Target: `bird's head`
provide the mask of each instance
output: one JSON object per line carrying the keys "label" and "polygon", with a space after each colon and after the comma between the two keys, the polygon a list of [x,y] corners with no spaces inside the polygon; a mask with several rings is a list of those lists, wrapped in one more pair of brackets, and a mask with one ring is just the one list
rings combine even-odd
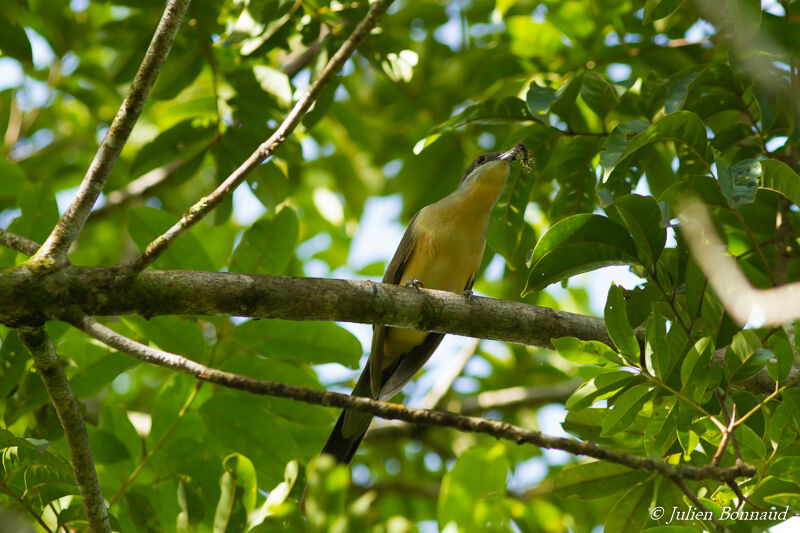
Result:
{"label": "bird's head", "polygon": [[502,188],[510,172],[512,162],[519,157],[523,160],[523,164],[527,164],[528,157],[526,148],[521,142],[504,152],[492,152],[484,154],[475,159],[465,172],[459,184],[459,189],[464,190],[479,186],[493,186]]}

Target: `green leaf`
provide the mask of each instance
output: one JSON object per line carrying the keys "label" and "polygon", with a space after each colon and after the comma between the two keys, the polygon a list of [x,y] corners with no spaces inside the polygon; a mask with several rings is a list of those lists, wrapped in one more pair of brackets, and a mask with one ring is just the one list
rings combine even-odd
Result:
{"label": "green leaf", "polygon": [[655,407],[653,414],[648,422],[643,440],[645,449],[647,455],[653,457],[661,457],[668,451],[677,438],[678,414],[678,410],[676,407],[676,398],[670,398]]}
{"label": "green leaf", "polygon": [[650,512],[650,507],[656,482],[650,482],[634,487],[618,500],[609,511],[604,524],[604,531],[610,531],[622,533],[633,532],[639,533],[651,519]]}
{"label": "green leaf", "polygon": [[666,229],[662,224],[662,211],[655,199],[650,196],[642,196],[631,194],[617,199],[612,205],[604,208],[611,219],[616,219],[627,228],[635,243],[639,258],[644,265],[654,268],[666,242]]}
{"label": "green leaf", "polygon": [[[154,268],[173,269],[189,269],[209,271],[214,270],[210,259],[197,238],[188,231],[171,245],[153,264]],[[128,216],[128,232],[140,250],[144,250],[148,244],[163,233],[178,221],[178,217],[165,211],[149,207],[138,207],[130,209]]]}
{"label": "green leaf", "polygon": [[70,385],[76,397],[80,399],[93,397],[97,395],[117,377],[121,373],[139,364],[138,360],[125,354],[114,352],[94,362],[83,368],[70,379]]}
{"label": "green leaf", "polygon": [[111,464],[120,462],[130,458],[130,453],[123,443],[117,436],[110,432],[99,430],[89,427],[87,429],[92,452],[93,459],[100,464]]}
{"label": "green leaf", "polygon": [[595,155],[599,144],[598,138],[589,136],[577,136],[559,144],[558,149],[558,159],[552,163],[557,170],[556,179],[559,185],[559,190],[550,210],[551,221],[555,222],[568,216],[583,213],[591,213],[594,209],[596,201],[596,176],[591,162]]}
{"label": "green leaf", "polygon": [[24,172],[18,163],[17,163],[4,158],[0,160],[0,175],[3,179],[0,182],[0,200],[13,200],[17,198],[26,179]]}
{"label": "green leaf", "polygon": [[651,385],[646,383],[642,383],[631,388],[626,391],[615,400],[613,408],[610,413],[603,422],[601,436],[608,437],[613,435],[627,428],[634,420],[640,411],[643,405],[647,402],[651,395]]}
{"label": "green leaf", "polygon": [[622,356],[631,364],[638,366],[640,363],[640,347],[632,327],[631,328],[626,310],[626,306],[622,290],[619,286],[612,284],[609,291],[605,308],[604,317],[607,329],[610,337]]}
{"label": "green leaf", "polygon": [[581,89],[581,96],[586,103],[601,119],[605,119],[608,114],[618,103],[620,99],[620,92],[617,86],[611,83],[601,76],[594,72],[586,72],[583,76],[583,83]]}
{"label": "green leaf", "polygon": [[617,125],[607,137],[604,142],[603,149],[600,154],[600,160],[601,164],[604,169],[603,182],[607,181],[608,176],[624,154],[631,140],[650,127],[650,123],[643,120],[634,120],[626,123]]}
{"label": "green leaf", "polygon": [[164,531],[155,507],[151,498],[155,496],[151,487],[143,485],[136,485],[127,489],[123,496],[126,509],[137,532],[146,533],[158,533]]}
{"label": "green leaf", "polygon": [[[240,453],[251,459],[259,474],[268,483],[279,479],[287,462],[299,456],[299,450],[295,435],[302,436],[295,426],[291,425],[269,411],[263,401],[245,393],[225,392],[213,396],[203,403],[199,411],[208,434],[221,444],[228,450]],[[264,431],[267,426],[270,431]]]}
{"label": "green leaf", "polygon": [[728,168],[716,156],[715,160],[717,168],[717,176],[721,190],[727,201],[729,206],[737,209],[740,205],[754,203],[757,190],[761,175],[761,164],[759,161],[752,159],[743,160]]}
{"label": "green leaf", "polygon": [[710,364],[714,351],[714,345],[711,337],[703,337],[696,342],[686,355],[681,367],[681,375],[682,389],[696,402],[702,404],[710,400],[712,391],[719,382],[721,375],[720,367],[716,364]]}
{"label": "green leaf", "polygon": [[791,201],[795,205],[800,206],[800,176],[786,164],[780,161],[771,159],[760,161],[761,169],[761,188],[769,189],[781,194]]}
{"label": "green leaf", "polygon": [[599,461],[595,461],[565,468],[556,478],[554,484],[554,495],[559,498],[575,494],[584,500],[596,498],[604,498],[622,491],[628,490],[649,478],[651,474],[641,471],[636,471],[620,465]]}
{"label": "green leaf", "polygon": [[48,236],[59,219],[59,213],[54,193],[45,184],[26,181],[21,188],[17,201],[17,206],[21,211],[21,216],[17,218],[9,225],[8,230],[13,233],[24,236],[42,244]]}
{"label": "green leaf", "polygon": [[7,398],[14,388],[18,386],[19,382],[23,375],[30,359],[29,353],[20,340],[18,332],[12,329],[5,337],[0,348],[0,398]]}
{"label": "green leaf", "polygon": [[257,167],[253,173],[248,177],[248,182],[251,190],[268,211],[272,211],[286,198],[289,188],[289,184],[287,175],[285,171],[286,163],[273,158]]}
{"label": "green leaf", "polygon": [[163,131],[138,151],[134,160],[130,167],[129,175],[133,177],[142,175],[147,172],[178,160],[185,160],[197,154],[202,153],[202,149],[206,147],[216,131],[216,126],[207,119],[193,118],[183,121]]}
{"label": "green leaf", "polygon": [[776,407],[770,422],[769,435],[771,441],[775,449],[777,450],[793,442],[796,437],[798,428],[794,420],[792,413],[792,408],[788,402],[781,402]]}
{"label": "green leaf", "polygon": [[729,383],[733,383],[746,380],[758,373],[766,364],[770,360],[774,358],[772,351],[762,347],[758,336],[753,330],[745,330],[737,333],[726,352],[723,369],[725,377]]}
{"label": "green leaf", "polygon": [[766,456],[766,447],[761,437],[755,433],[755,431],[745,424],[735,428],[734,433],[743,458],[747,463],[755,463],[763,461]]}
{"label": "green leaf", "polygon": [[253,67],[253,73],[261,88],[266,92],[274,96],[282,106],[287,106],[291,104],[293,90],[288,76],[279,70],[263,65],[257,65]]}
{"label": "green leaf", "polygon": [[12,57],[28,65],[32,64],[33,58],[31,45],[23,28],[19,24],[14,23],[0,13],[0,51],[2,55]]}
{"label": "green leaf", "polygon": [[257,495],[257,482],[255,468],[249,458],[237,453],[226,456],[223,462],[224,472],[220,481],[220,496],[214,518],[214,533],[237,532],[247,530],[247,514],[254,509]]}
{"label": "green leaf", "polygon": [[567,400],[565,405],[568,411],[575,411],[587,408],[594,404],[597,401],[611,397],[624,387],[628,387],[636,377],[633,373],[625,371],[614,371],[600,374],[580,386]]}
{"label": "green leaf", "polygon": [[624,363],[615,351],[605,344],[598,341],[586,341],[573,337],[551,338],[553,345],[562,357],[576,364],[590,364],[603,365],[609,362],[619,364]]}
{"label": "green leaf", "polygon": [[[653,143],[672,141],[684,147],[686,152],[682,158],[682,163],[686,163],[690,166],[701,166],[707,170],[710,166],[708,152],[708,145],[705,125],[697,115],[688,111],[680,111],[663,116],[644,131],[636,135],[627,145],[617,161],[608,167],[604,166],[604,182],[609,182],[616,179],[618,172],[614,172],[629,158],[639,150]],[[609,163],[613,160],[609,158]]]}
{"label": "green leaf", "polygon": [[124,321],[139,331],[162,350],[183,355],[195,361],[203,361],[205,357],[206,342],[202,329],[196,320],[190,318],[184,319],[169,317],[153,317],[148,320],[133,316],[124,318]]}
{"label": "green leaf", "polygon": [[502,504],[506,489],[506,480],[508,473],[508,462],[504,446],[496,445],[490,448],[473,447],[467,450],[456,462],[452,470],[445,475],[442,481],[437,508],[437,516],[440,528],[444,529],[447,524],[454,523],[471,530],[488,522],[495,524],[503,530],[502,524],[511,525],[507,507]]}
{"label": "green leaf", "polygon": [[526,95],[526,101],[527,107],[533,117],[538,120],[541,120],[547,123],[547,115],[549,115],[549,108],[555,98],[556,90],[549,87],[543,87],[534,82],[532,82]]}
{"label": "green leaf", "polygon": [[471,105],[458,114],[444,122],[434,129],[425,137],[415,144],[413,152],[417,155],[438,139],[442,134],[472,123],[491,124],[512,121],[524,121],[533,119],[522,99],[511,97],[500,100],[488,100],[481,103]]}
{"label": "green leaf", "polygon": [[685,2],[685,0],[646,0],[644,9],[643,20],[643,24],[648,24],[654,21],[667,17],[679,9]]}
{"label": "green leaf", "polygon": [[685,388],[689,383],[698,379],[701,374],[707,371],[707,366],[714,351],[714,345],[713,340],[709,337],[703,337],[696,342],[686,355],[681,366],[681,382]]}
{"label": "green leaf", "polygon": [[294,210],[289,207],[284,207],[272,219],[264,217],[247,230],[234,252],[230,262],[229,271],[256,274],[280,275],[284,273],[294,255],[294,249],[297,243],[299,231],[299,223]]}
{"label": "green leaf", "polygon": [[579,214],[562,220],[554,224],[538,242],[533,252],[531,260],[532,267],[522,296],[541,289],[548,285],[574,275],[606,266],[618,264],[637,264],[635,243],[624,228],[607,218],[592,214]]}
{"label": "green leaf", "polygon": [[233,331],[233,338],[265,357],[275,357],[300,362],[316,364],[336,362],[351,368],[357,368],[359,359],[363,351],[360,343],[354,335],[336,324],[329,322],[301,322],[277,320],[251,320],[237,326]]}
{"label": "green leaf", "polygon": [[[496,205],[490,215],[487,237],[487,243],[490,248],[504,257],[509,270],[516,270],[524,265],[525,254],[533,239],[527,241],[528,233],[532,231],[524,219],[524,215],[531,198],[532,191],[539,175],[535,172],[525,172],[519,167],[511,175]],[[552,140],[558,137],[557,130],[538,123],[515,132],[513,139],[523,139],[529,149],[530,155],[534,157],[546,151]]]}
{"label": "green leaf", "polygon": [[562,85],[556,92],[555,97],[550,106],[549,111],[556,114],[574,130],[584,131],[588,129],[584,119],[579,110],[576,101],[580,93],[583,82],[584,72],[579,72]]}

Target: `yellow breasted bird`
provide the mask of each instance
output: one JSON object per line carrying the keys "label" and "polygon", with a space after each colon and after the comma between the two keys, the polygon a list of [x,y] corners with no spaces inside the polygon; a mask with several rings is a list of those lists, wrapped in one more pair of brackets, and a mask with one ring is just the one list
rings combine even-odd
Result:
{"label": "yellow breasted bird", "polygon": [[[383,278],[383,282],[470,294],[483,256],[490,212],[500,195],[510,172],[512,162],[519,155],[527,165],[527,152],[523,144],[518,144],[508,151],[483,154],[468,167],[455,191],[436,203],[424,207],[412,218]],[[353,391],[352,395],[384,400],[390,399],[417,373],[439,345],[445,334],[381,326],[374,326],[370,357]],[[344,409],[321,453],[331,454],[339,463],[350,463],[373,418],[371,414]]]}

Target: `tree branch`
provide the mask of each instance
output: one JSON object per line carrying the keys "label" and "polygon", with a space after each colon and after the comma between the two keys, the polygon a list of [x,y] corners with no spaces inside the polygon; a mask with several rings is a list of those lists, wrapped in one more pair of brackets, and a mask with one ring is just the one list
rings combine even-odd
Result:
{"label": "tree branch", "polygon": [[246,176],[255,169],[280,146],[295,129],[322,89],[338,72],[369,32],[377,25],[379,18],[394,0],[376,0],[370,7],[368,13],[331,58],[317,79],[313,82],[287,115],[284,120],[267,140],[263,143],[209,195],[199,200],[170,229],[150,243],[144,251],[127,265],[130,273],[139,273],[148,266],[178,238],[212,210],[243,181]]}
{"label": "tree branch", "polygon": [[0,244],[15,251],[28,255],[34,255],[40,247],[40,244],[25,237],[12,233],[0,228]]}
{"label": "tree branch", "polygon": [[363,281],[288,277],[193,271],[167,271],[149,270],[132,279],[112,268],[78,267],[70,266],[50,276],[37,276],[33,266],[24,264],[0,275],[0,322],[11,326],[38,325],[49,319],[62,319],[77,308],[90,315],[118,315],[135,314],[147,317],[162,315],[220,315],[297,320],[332,320],[386,325],[429,331],[434,331],[552,348],[551,338],[569,336],[611,344],[603,319],[526,304],[481,297],[466,298],[462,294]]}
{"label": "tree branch", "polygon": [[[13,327],[42,325],[46,320],[61,319],[64,311],[78,308],[90,315],[123,315],[134,314],[146,317],[169,315],[241,316],[293,320],[328,320],[385,325],[498,340],[547,348],[552,348],[551,338],[571,337],[602,342],[613,347],[603,319],[528,304],[481,297],[466,298],[459,294],[425,289],[413,290],[395,285],[364,281],[272,276],[200,271],[147,270],[133,279],[114,268],[82,267],[69,266],[49,275],[41,276],[33,265],[24,264],[4,271],[0,277],[0,323]],[[772,394],[776,384],[764,368],[758,374],[744,382],[736,384],[736,388],[758,394]],[[800,375],[800,365],[794,364],[787,381],[793,383]],[[726,348],[715,351],[714,360],[722,365]]]}
{"label": "tree branch", "polygon": [[530,430],[504,422],[461,415],[455,413],[408,408],[402,405],[332,392],[327,392],[275,382],[259,380],[210,368],[181,356],[146,346],[123,336],[106,327],[90,317],[84,315],[73,317],[72,324],[107,345],[145,362],[173,369],[193,376],[198,379],[241,391],[290,399],[314,405],[352,409],[369,413],[384,418],[403,420],[412,423],[454,428],[462,431],[484,434],[522,444],[531,444],[542,448],[559,449],[575,455],[584,455],[626,466],[633,469],[657,473],[669,479],[689,479],[693,480],[710,479],[725,481],[739,477],[753,477],[757,470],[749,465],[740,465],[730,468],[721,468],[710,466],[680,466],[602,448],[591,442],[583,442],[566,438],[548,436],[534,430]]}
{"label": "tree branch", "polygon": [[184,15],[191,0],[170,0],[166,7],[143,60],[127,94],[100,146],[76,194],[75,198],[35,256],[56,267],[66,265],[68,248],[76,240],[86,221],[144,106],[146,100],[160,70],[170,50]]}
{"label": "tree branch", "polygon": [[111,531],[107,510],[102,494],[95,469],[86,429],[79,405],[70,387],[52,343],[43,328],[21,328],[20,333],[21,339],[33,356],[34,364],[44,383],[55,408],[65,433],[76,481],[79,487],[90,531],[96,533]]}

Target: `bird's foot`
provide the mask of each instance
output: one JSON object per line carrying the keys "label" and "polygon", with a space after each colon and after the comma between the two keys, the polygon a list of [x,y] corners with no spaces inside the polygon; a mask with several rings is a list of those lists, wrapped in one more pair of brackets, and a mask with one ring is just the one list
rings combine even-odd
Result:
{"label": "bird's foot", "polygon": [[416,288],[418,293],[420,288],[424,288],[422,282],[417,279],[413,279],[411,280],[407,280],[407,281],[403,283],[403,287],[407,287],[408,288],[412,287]]}
{"label": "bird's foot", "polygon": [[473,302],[472,301],[474,297],[474,294],[472,289],[466,289],[462,291],[462,295],[466,297],[469,302]]}

